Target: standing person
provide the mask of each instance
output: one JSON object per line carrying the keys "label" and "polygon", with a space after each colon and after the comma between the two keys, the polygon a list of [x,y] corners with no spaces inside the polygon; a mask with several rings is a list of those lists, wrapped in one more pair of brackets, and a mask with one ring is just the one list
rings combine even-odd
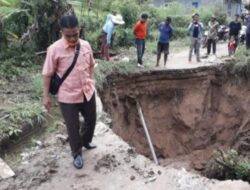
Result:
{"label": "standing person", "polygon": [[173,33],[173,29],[171,25],[172,20],[171,17],[167,17],[164,23],[163,21],[159,26],[160,35],[157,46],[157,60],[156,67],[159,66],[159,62],[161,57],[161,53],[164,52],[164,66],[166,66],[166,64],[169,52],[169,42],[171,38]]}
{"label": "standing person", "polygon": [[191,22],[188,28],[188,31],[190,35],[190,46],[189,57],[189,61],[190,63],[192,59],[192,55],[193,49],[195,49],[197,60],[197,62],[200,62],[200,47],[202,35],[203,29],[203,25],[199,20],[199,14],[196,13],[193,18],[192,24]]}
{"label": "standing person", "polygon": [[143,14],[142,13],[141,18],[135,25],[133,29],[133,32],[135,37],[135,41],[137,49],[137,62],[138,62],[137,66],[140,67],[144,67],[143,65],[143,61],[142,61],[145,49],[145,40],[147,36],[147,22],[148,16],[147,14]]}
{"label": "standing person", "polygon": [[[113,11],[107,15],[106,19],[106,23],[113,20],[111,19],[118,14],[117,13],[116,11],[115,11]],[[115,38],[115,34],[117,33],[113,32],[111,38],[111,42],[110,46],[113,47],[113,42]]]}
{"label": "standing person", "polygon": [[123,25],[125,23],[121,15],[117,15],[115,16],[111,16],[111,19],[106,22],[102,29],[102,40],[101,51],[102,57],[103,59],[108,61],[110,60],[109,53],[109,49],[111,45],[111,42],[112,34],[114,30],[116,25]]}
{"label": "standing person", "polygon": [[[54,73],[62,77],[72,64],[73,57],[77,55],[75,65],[70,73],[61,85],[58,92],[58,100],[62,114],[66,124],[69,137],[69,143],[71,148],[73,159],[73,165],[78,169],[83,168],[82,147],[92,149],[97,147],[91,143],[93,137],[96,121],[96,104],[95,97],[94,74],[94,67],[95,61],[93,57],[92,49],[88,42],[81,39],[79,39],[79,26],[77,18],[74,16],[63,16],[60,21],[61,32],[63,37],[51,45],[48,49],[42,72],[43,76],[43,103],[46,109],[49,111],[51,106],[51,102],[49,94],[49,88],[51,79]],[[85,121],[84,128],[80,129],[84,132],[80,134],[79,113],[83,116]]]}
{"label": "standing person", "polygon": [[237,41],[235,40],[235,36],[231,36],[229,40],[228,46],[228,50],[229,56],[233,56],[235,53],[237,46]]}
{"label": "standing person", "polygon": [[247,24],[246,37],[246,48],[249,49],[250,49],[250,14],[248,14],[248,16],[246,20],[247,20]]}
{"label": "standing person", "polygon": [[236,41],[236,48],[237,48],[239,41],[239,36],[241,28],[240,17],[240,15],[236,14],[235,17],[235,21],[232,21],[229,25],[229,38],[230,40],[233,35],[234,37],[234,38]]}
{"label": "standing person", "polygon": [[208,23],[208,34],[207,51],[207,55],[210,55],[211,51],[211,46],[213,46],[213,53],[215,56],[216,52],[216,44],[218,29],[219,25],[218,21],[217,21],[215,16],[212,16],[210,21]]}
{"label": "standing person", "polygon": [[112,17],[117,15],[117,12],[116,11],[112,11],[112,12],[108,14],[106,18],[106,22],[104,23],[106,23],[111,20],[112,20]]}

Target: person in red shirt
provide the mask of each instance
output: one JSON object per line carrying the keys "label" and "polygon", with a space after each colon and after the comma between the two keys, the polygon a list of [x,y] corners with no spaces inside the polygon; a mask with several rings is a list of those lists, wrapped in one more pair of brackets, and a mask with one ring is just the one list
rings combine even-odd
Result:
{"label": "person in red shirt", "polygon": [[135,37],[135,41],[137,49],[137,62],[138,62],[137,66],[140,67],[144,67],[142,59],[144,54],[145,48],[145,41],[147,34],[147,22],[148,16],[147,14],[143,14],[142,13],[141,18],[135,25],[133,29],[133,32]]}
{"label": "person in red shirt", "polygon": [[234,36],[231,36],[231,37],[228,44],[228,48],[229,56],[230,56],[234,55],[237,47],[237,42]]}

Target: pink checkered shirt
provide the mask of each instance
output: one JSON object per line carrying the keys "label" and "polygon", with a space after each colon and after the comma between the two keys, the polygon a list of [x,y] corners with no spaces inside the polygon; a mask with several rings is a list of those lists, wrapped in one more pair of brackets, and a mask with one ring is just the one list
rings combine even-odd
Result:
{"label": "pink checkered shirt", "polygon": [[[84,95],[86,98],[88,102],[93,95],[95,91],[94,71],[94,67],[95,61],[93,57],[93,53],[91,47],[87,41],[81,40],[80,41],[81,46],[80,51],[76,64],[71,72],[62,84],[58,92],[58,101],[64,103],[82,103],[84,100]],[[64,39],[60,39],[54,43],[48,48],[47,53],[46,59],[44,63],[42,74],[45,76],[52,76],[56,72],[61,78],[65,72],[72,63],[74,55],[75,49],[72,47],[68,46]]]}

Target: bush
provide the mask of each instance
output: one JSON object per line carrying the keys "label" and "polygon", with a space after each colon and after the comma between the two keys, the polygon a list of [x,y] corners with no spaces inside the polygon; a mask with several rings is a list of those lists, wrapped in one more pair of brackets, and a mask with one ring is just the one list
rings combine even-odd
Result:
{"label": "bush", "polygon": [[122,63],[124,62],[114,64],[114,63],[109,62],[100,60],[98,65],[95,70],[96,85],[97,89],[97,90],[102,91],[109,81],[109,77],[113,74],[128,74],[134,72],[136,69],[136,64],[131,62],[127,63]]}
{"label": "bush", "polygon": [[114,1],[112,4],[111,9],[114,10],[118,10],[123,17],[125,22],[125,27],[127,28],[131,28],[135,23],[139,17],[140,12],[140,8],[138,4],[131,0],[126,0],[124,1]]}
{"label": "bush", "polygon": [[220,180],[233,179],[240,179],[245,181],[250,182],[250,172],[249,174],[250,168],[250,161],[241,157],[240,156],[237,151],[233,150],[228,150],[227,152],[221,151],[223,150],[219,150],[215,152],[214,153],[212,157],[209,161],[206,167],[205,174],[207,177],[211,178],[215,178]]}
{"label": "bush", "polygon": [[176,39],[185,38],[189,35],[188,34],[187,28],[175,27],[177,28],[174,28],[173,38]]}
{"label": "bush", "polygon": [[100,33],[105,20],[95,17],[87,16],[85,18],[84,16],[82,23],[79,24],[82,26],[83,26],[83,31],[84,29],[83,33],[86,33],[95,31],[99,31],[99,33]]}
{"label": "bush", "polygon": [[175,15],[177,16],[173,16],[172,19],[173,24],[174,28],[185,28],[187,31],[188,25],[189,25],[191,21],[191,17],[188,15],[181,15],[183,16]]}
{"label": "bush", "polygon": [[230,65],[231,67],[231,73],[239,78],[249,79],[250,77],[250,55],[249,50],[247,50],[244,46],[240,46],[242,47],[239,47],[236,53],[234,62]]}
{"label": "bush", "polygon": [[6,49],[0,53],[0,78],[10,79],[8,80],[14,79],[22,73],[22,68],[26,68],[32,66],[33,64],[32,59],[33,61],[33,52],[27,49],[26,52],[22,51],[19,45],[17,44],[12,46],[11,46]]}
{"label": "bush", "polygon": [[82,38],[86,40],[90,43],[93,50],[95,52],[99,51],[101,46],[101,32],[100,30],[96,30],[93,32],[88,32],[86,33],[84,38]]}
{"label": "bush", "polygon": [[116,31],[116,32],[114,40],[114,47],[120,46],[125,47],[130,46],[134,44],[134,36],[131,28],[118,28]]}

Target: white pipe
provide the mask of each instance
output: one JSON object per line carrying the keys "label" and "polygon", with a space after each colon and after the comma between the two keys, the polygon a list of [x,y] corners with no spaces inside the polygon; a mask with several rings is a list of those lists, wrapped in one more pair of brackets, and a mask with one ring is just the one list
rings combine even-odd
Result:
{"label": "white pipe", "polygon": [[142,111],[140,104],[137,101],[137,107],[140,117],[144,130],[144,131],[146,135],[147,140],[152,154],[154,161],[158,166],[159,164],[159,163],[157,159],[153,145],[151,139],[150,135],[148,131],[147,125],[146,125],[144,117]]}

